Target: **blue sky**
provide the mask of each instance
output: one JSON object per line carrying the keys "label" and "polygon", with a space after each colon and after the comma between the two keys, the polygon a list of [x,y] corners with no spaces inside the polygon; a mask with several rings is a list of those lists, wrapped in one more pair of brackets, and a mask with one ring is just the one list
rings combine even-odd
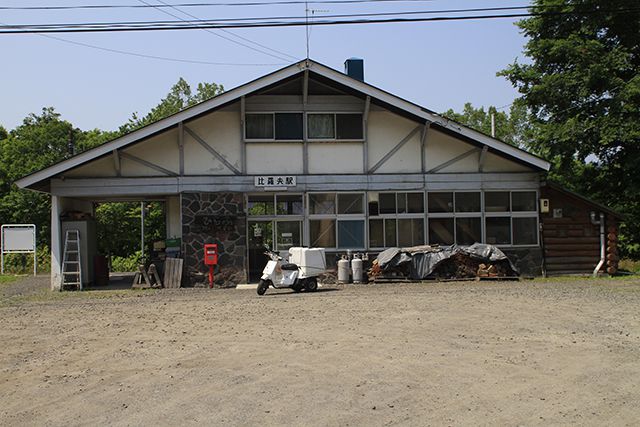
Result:
{"label": "blue sky", "polygon": [[[112,130],[126,122],[133,112],[144,114],[157,104],[179,78],[183,77],[193,86],[202,81],[219,83],[230,89],[295,61],[284,61],[228,41],[203,30],[162,32],[63,34],[56,37],[106,48],[157,56],[201,61],[274,65],[224,66],[191,64],[134,57],[75,45],[36,35],[0,35],[0,95],[0,124],[9,130],[20,124],[29,113],[38,112],[45,106],[52,106],[78,128]],[[517,57],[524,61],[522,50],[526,41],[512,19],[427,23],[384,24],[312,27],[310,57],[340,71],[346,58],[359,57],[365,59],[365,81],[438,112],[451,108],[459,111],[466,101],[478,106],[502,106],[513,101],[518,94],[505,79],[494,75]],[[61,12],[0,11],[1,24],[98,21],[169,20],[175,19],[154,9]],[[333,5],[310,6],[332,14],[416,10],[432,10],[513,5],[527,5],[529,1],[471,0],[434,0],[416,3]],[[231,32],[300,59],[305,57],[305,27],[237,29]],[[185,10],[201,19],[213,18],[286,15],[304,16],[304,5],[271,6],[191,8]],[[108,0],[56,0],[45,3],[51,5],[106,4]],[[0,0],[0,6],[34,5],[43,4],[34,0]],[[140,4],[140,0],[112,0],[116,4]],[[185,3],[177,0],[162,0],[168,3]],[[154,5],[157,0],[143,0]]]}

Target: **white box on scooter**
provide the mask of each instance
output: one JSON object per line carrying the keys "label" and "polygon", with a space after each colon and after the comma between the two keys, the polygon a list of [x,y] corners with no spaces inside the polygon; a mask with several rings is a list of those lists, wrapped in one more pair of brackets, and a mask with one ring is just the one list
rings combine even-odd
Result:
{"label": "white box on scooter", "polygon": [[325,248],[313,248],[293,247],[289,249],[289,262],[299,266],[300,278],[312,277],[317,276],[325,272],[326,268]]}

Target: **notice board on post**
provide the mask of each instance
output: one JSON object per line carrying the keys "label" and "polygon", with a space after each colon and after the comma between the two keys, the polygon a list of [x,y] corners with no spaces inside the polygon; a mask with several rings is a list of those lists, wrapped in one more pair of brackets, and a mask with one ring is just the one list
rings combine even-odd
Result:
{"label": "notice board on post", "polygon": [[33,224],[6,224],[1,226],[0,255],[0,272],[4,274],[4,258],[5,254],[18,253],[33,253],[34,260],[33,265],[33,272],[35,276],[37,270],[36,243],[36,226]]}

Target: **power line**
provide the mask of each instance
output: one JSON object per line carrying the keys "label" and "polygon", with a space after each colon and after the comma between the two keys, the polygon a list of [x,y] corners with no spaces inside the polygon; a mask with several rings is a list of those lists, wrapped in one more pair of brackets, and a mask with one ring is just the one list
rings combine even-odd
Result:
{"label": "power line", "polygon": [[[640,8],[623,8],[625,9],[606,10],[602,9],[585,11],[546,12],[534,12],[484,15],[448,16],[409,18],[320,20],[307,23],[303,21],[270,21],[265,18],[247,18],[243,20],[231,19],[225,20],[237,22],[225,23],[220,23],[224,20],[212,20],[182,23],[172,22],[164,24],[146,23],[139,25],[124,25],[120,23],[102,23],[93,25],[79,24],[57,24],[61,27],[53,27],[46,25],[10,25],[0,30],[0,34],[56,33],[116,32],[131,31],[151,31],[197,29],[245,28],[286,27],[310,25],[314,26],[321,25],[351,25],[401,23],[434,22],[497,19],[507,19],[546,16],[586,15],[604,13],[620,13],[639,12]],[[404,14],[417,13],[415,12],[408,12]],[[355,15],[342,15],[346,17]],[[372,14],[365,14],[372,17]],[[287,17],[283,19],[293,19]]]}
{"label": "power line", "polygon": [[274,66],[287,65],[282,63],[242,63],[220,62],[212,62],[208,61],[166,57],[139,53],[104,47],[66,39],[51,35],[45,34],[37,34],[37,35],[51,39],[75,45],[99,50],[114,53],[150,59],[174,62],[195,64],[204,65],[229,66]]}
{"label": "power line", "polygon": [[[304,24],[298,23],[294,25],[306,25],[306,16],[271,16],[267,17],[221,18],[207,20],[202,19],[192,20],[187,20],[177,17],[182,22],[174,21],[129,21],[107,22],[62,23],[40,24],[22,24],[8,25],[7,27],[19,29],[51,29],[61,27],[66,28],[103,27],[118,27],[127,26],[144,28],[152,26],[173,26],[186,24],[190,26],[200,24],[224,27],[221,23],[235,22],[242,23],[241,27],[250,26],[252,21],[264,21],[261,23],[271,23],[276,20],[305,20]],[[516,10],[529,10],[531,6],[512,6],[510,7],[470,8],[460,9],[428,10],[414,11],[357,13],[328,15],[322,17],[326,19],[336,19],[393,16],[405,16],[450,13],[485,12],[494,12]],[[526,16],[565,15],[576,15],[615,12],[626,12],[640,10],[636,8],[604,10],[593,9],[578,11],[540,12],[528,12],[524,14],[478,15],[455,17],[442,17],[436,19],[443,20],[468,19],[495,18],[506,18]],[[429,19],[407,19],[405,21],[413,22],[428,21]],[[370,20],[362,20],[363,23],[371,22],[378,23],[378,21]],[[353,23],[345,21],[338,21],[335,23]],[[177,16],[169,13],[171,17]]]}
{"label": "power line", "polygon": [[213,7],[221,6],[230,7],[288,5],[298,5],[307,3],[312,4],[348,4],[371,3],[418,3],[431,2],[435,0],[325,0],[323,1],[319,0],[306,2],[302,0],[282,0],[273,2],[265,1],[245,2],[233,3],[218,2],[202,3],[187,3],[154,5],[138,5],[132,4],[110,5],[86,5],[64,6],[0,6],[0,10],[71,10],[94,9],[122,9],[168,8]]}
{"label": "power line", "polygon": [[[276,53],[277,55],[262,51],[256,48],[221,35],[209,29],[202,29],[205,31],[213,35],[258,52],[285,61],[297,60],[299,58],[271,48],[256,42],[250,39],[236,34],[228,30],[222,29],[220,31],[241,39],[245,41],[258,46],[262,48]],[[173,5],[166,3],[162,0],[156,0],[161,4],[170,7],[178,12],[200,21],[203,21],[201,19],[194,15],[184,11]],[[188,22],[188,21],[163,9],[155,7],[157,10],[174,17],[184,22]],[[143,0],[137,0],[144,4],[149,4]],[[160,6],[159,4],[154,6]]]}
{"label": "power line", "polygon": [[[363,17],[415,15],[446,13],[481,12],[488,12],[514,10],[528,10],[529,6],[515,6],[511,7],[474,8],[458,9],[430,10],[413,11],[387,12],[354,13],[346,14],[325,15],[324,18],[331,18],[335,19]],[[161,25],[169,25],[180,24],[176,21],[156,21],[135,21],[101,22],[67,23],[33,24],[16,24],[10,26],[16,28],[36,28],[40,29],[47,28],[63,27],[68,28],[78,27],[119,26],[138,26]],[[270,16],[268,17],[221,18],[209,20],[187,20],[181,19],[181,21],[189,24],[204,23],[237,22],[262,21],[273,20],[306,20],[306,16]],[[171,16],[176,17],[175,15],[170,14]]]}

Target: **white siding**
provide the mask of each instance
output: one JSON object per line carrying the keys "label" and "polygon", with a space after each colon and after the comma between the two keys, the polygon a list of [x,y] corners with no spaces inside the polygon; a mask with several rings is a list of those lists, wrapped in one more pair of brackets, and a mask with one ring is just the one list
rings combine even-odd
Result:
{"label": "white siding", "polygon": [[303,145],[300,143],[283,143],[269,142],[267,143],[253,143],[247,144],[247,169],[248,174],[303,174]]}
{"label": "white siding", "polygon": [[[240,124],[240,116],[238,112],[218,111],[184,124],[215,150],[237,169],[241,170],[241,154],[242,144]],[[234,173],[185,131],[184,141],[185,171],[185,175],[229,175]]]}
{"label": "white siding", "polygon": [[[179,173],[178,138],[178,133],[176,129],[172,129],[158,135],[124,150],[124,152],[130,154],[159,166],[175,173]],[[148,168],[138,163],[134,163],[136,176],[144,176],[151,175],[153,176],[162,175],[162,173],[153,169]],[[123,175],[130,175],[132,161],[124,158],[128,173],[123,168]]]}
{"label": "white siding", "polygon": [[107,156],[107,157],[93,161],[85,165],[69,171],[64,174],[67,177],[115,177],[116,173],[114,160],[112,156]]}
{"label": "white siding", "polygon": [[363,167],[363,143],[354,143],[338,142],[336,143],[309,143],[308,151],[309,163],[308,162],[309,173],[314,174],[360,173],[362,173]]}
{"label": "white siding", "polygon": [[485,159],[485,162],[483,170],[485,172],[520,172],[531,171],[531,169],[523,165],[518,163],[501,157],[492,153],[488,153]]}
{"label": "white siding", "polygon": [[[369,169],[377,163],[392,149],[412,131],[416,128],[419,124],[387,111],[370,111],[368,125],[368,137]],[[420,132],[417,132],[405,145],[382,165],[376,172],[381,173],[413,173],[420,172],[421,167],[420,154]]]}

